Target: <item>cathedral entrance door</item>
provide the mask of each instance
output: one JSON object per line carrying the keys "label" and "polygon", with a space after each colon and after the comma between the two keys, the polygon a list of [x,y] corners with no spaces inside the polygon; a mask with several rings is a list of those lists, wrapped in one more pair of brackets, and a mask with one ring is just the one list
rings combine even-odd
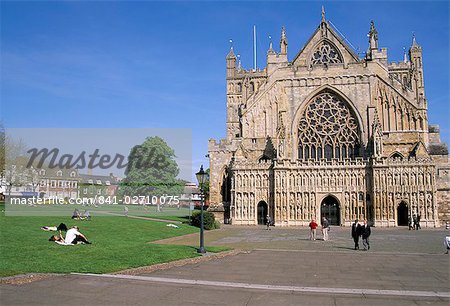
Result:
{"label": "cathedral entrance door", "polygon": [[326,217],[330,224],[331,225],[335,225],[339,226],[340,224],[340,208],[338,200],[334,197],[330,195],[323,199],[322,203],[321,204],[321,218]]}
{"label": "cathedral entrance door", "polygon": [[398,205],[397,210],[397,225],[400,226],[407,226],[408,224],[408,209],[407,204],[403,201]]}
{"label": "cathedral entrance door", "polygon": [[266,202],[262,201],[260,201],[257,206],[257,220],[258,224],[265,224],[266,218],[266,217],[268,214],[268,207]]}

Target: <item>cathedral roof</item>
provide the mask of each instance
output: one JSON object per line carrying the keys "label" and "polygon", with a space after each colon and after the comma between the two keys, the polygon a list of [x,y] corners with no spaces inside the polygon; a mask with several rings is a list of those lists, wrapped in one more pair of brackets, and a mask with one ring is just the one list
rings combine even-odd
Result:
{"label": "cathedral roof", "polygon": [[344,56],[348,60],[352,60],[356,62],[360,61],[359,57],[353,50],[335,30],[330,26],[330,22],[326,20],[322,16],[322,21],[303,47],[294,58],[293,63],[298,65],[302,65],[302,64],[300,59],[304,56],[306,59],[308,56],[320,42],[324,40],[331,41],[339,50]]}

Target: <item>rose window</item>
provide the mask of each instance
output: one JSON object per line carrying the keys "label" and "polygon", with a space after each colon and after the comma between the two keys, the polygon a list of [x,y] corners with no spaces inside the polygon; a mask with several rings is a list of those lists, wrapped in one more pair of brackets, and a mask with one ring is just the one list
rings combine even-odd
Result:
{"label": "rose window", "polygon": [[334,46],[329,43],[325,41],[323,41],[318,47],[311,57],[311,64],[314,65],[324,65],[341,63],[343,62],[342,58],[339,53]]}
{"label": "rose window", "polygon": [[353,158],[360,155],[359,148],[359,128],[356,120],[346,103],[336,95],[330,92],[323,92],[314,98],[306,108],[298,124],[298,155],[299,159],[319,159],[324,158],[328,160],[332,158],[342,159],[343,158]]}

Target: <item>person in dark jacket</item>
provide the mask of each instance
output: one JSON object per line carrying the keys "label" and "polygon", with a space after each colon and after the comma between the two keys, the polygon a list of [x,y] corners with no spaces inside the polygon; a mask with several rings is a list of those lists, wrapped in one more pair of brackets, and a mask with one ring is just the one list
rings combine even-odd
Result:
{"label": "person in dark jacket", "polygon": [[269,230],[270,230],[270,228],[272,221],[270,216],[268,214],[266,217],[266,229]]}
{"label": "person in dark jacket", "polygon": [[371,234],[371,230],[370,226],[367,222],[367,220],[364,220],[364,224],[361,228],[362,242],[363,242],[364,250],[370,250],[369,238]]}
{"label": "person in dark jacket", "polygon": [[352,229],[351,234],[354,241],[354,250],[359,250],[359,238],[361,234],[361,226],[358,222],[358,220],[354,220],[356,221],[352,224]]}
{"label": "person in dark jacket", "polygon": [[421,217],[420,213],[417,217],[416,230],[422,229],[421,228],[420,223]]}
{"label": "person in dark jacket", "polygon": [[417,219],[417,217],[414,213],[413,218],[413,229],[416,230],[418,229],[418,225],[416,224],[418,224]]}

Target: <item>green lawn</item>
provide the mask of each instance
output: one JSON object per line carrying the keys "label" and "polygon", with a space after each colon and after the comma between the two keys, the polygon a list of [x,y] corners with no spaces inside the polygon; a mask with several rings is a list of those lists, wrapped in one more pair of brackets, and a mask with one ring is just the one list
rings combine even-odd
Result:
{"label": "green lawn", "polygon": [[[109,216],[94,216],[91,221],[72,221],[70,217],[38,216],[16,217],[5,217],[3,212],[0,216],[0,276],[5,276],[32,272],[55,273],[81,272],[104,273],[125,269],[198,256],[196,252],[196,246],[160,245],[153,244],[147,242],[197,232],[199,229],[183,224],[178,229],[167,227],[167,223],[130,218]],[[41,230],[41,226],[55,226],[62,222],[69,226],[78,225],[81,230],[93,244],[85,245],[62,246],[48,240],[52,233]],[[220,251],[225,249],[215,248],[208,248],[208,251]]]}
{"label": "green lawn", "polygon": [[[86,210],[90,211],[91,215],[104,215],[109,213],[123,215],[125,205],[119,204],[109,205],[86,206],[69,204],[60,205],[42,204],[33,206],[25,205],[18,205],[6,204],[6,210],[7,216],[71,216],[76,207],[82,214]],[[185,207],[175,208],[177,207],[162,206],[160,211],[158,213],[156,205],[148,205],[144,206],[140,205],[126,205],[128,209],[128,214],[131,215],[162,218],[167,217],[180,217],[189,216],[189,208]]]}

